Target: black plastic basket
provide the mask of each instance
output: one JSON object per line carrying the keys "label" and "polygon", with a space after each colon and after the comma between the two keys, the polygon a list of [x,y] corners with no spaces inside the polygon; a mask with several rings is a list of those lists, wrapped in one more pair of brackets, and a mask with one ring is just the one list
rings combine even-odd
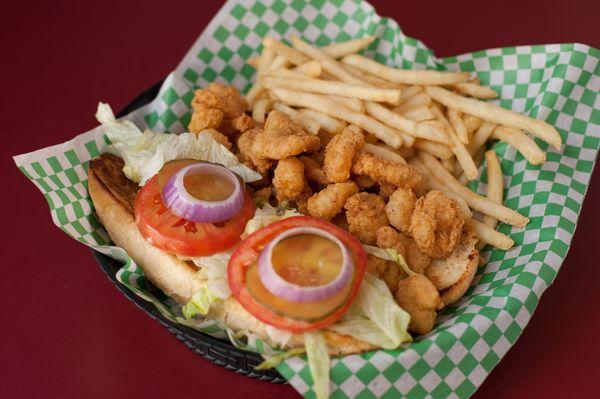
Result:
{"label": "black plastic basket", "polygon": [[[161,315],[154,305],[138,296],[117,280],[116,273],[124,264],[97,251],[93,251],[94,257],[108,277],[125,296],[151,317],[159,322],[197,354],[203,358],[234,372],[264,381],[275,383],[287,383],[275,369],[263,370],[255,370],[254,367],[264,361],[259,354],[242,350],[235,347],[229,342],[220,340],[187,327],[170,321]],[[138,96],[125,107],[117,116],[121,117],[150,102],[158,95],[162,81],[154,85]]]}

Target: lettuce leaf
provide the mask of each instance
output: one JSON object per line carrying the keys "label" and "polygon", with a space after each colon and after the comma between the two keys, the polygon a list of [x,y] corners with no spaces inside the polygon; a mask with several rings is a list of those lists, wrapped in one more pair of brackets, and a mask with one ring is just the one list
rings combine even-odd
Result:
{"label": "lettuce leaf", "polygon": [[408,265],[402,255],[398,253],[395,249],[391,248],[385,249],[369,245],[363,245],[363,247],[368,254],[390,261],[397,263],[408,275],[412,275],[416,274]]}
{"label": "lettuce leaf", "polygon": [[318,399],[325,399],[329,397],[330,371],[330,358],[325,338],[322,334],[318,332],[308,332],[304,334],[305,344],[309,368],[313,379],[313,389],[317,398]]}
{"label": "lettuce leaf", "polygon": [[220,299],[228,299],[231,295],[231,291],[228,284],[227,275],[227,266],[233,250],[217,253],[209,256],[190,258],[184,258],[187,260],[191,260],[195,265],[199,267],[198,276],[204,281],[212,295]]}
{"label": "lettuce leaf", "polygon": [[105,132],[112,143],[108,151],[124,159],[125,163],[123,170],[128,178],[142,185],[158,172],[166,162],[177,159],[188,158],[206,161],[221,164],[234,172],[246,182],[261,180],[260,174],[240,163],[236,156],[221,144],[216,141],[208,134],[183,133],[178,135],[155,132],[148,130],[142,132],[131,121],[123,120],[116,120],[109,104],[99,103],[96,118],[105,127]]}
{"label": "lettuce leaf", "polygon": [[264,361],[254,368],[257,370],[264,370],[269,369],[275,367],[281,363],[282,361],[291,357],[298,356],[306,352],[305,348],[298,347],[300,348],[293,348],[287,351],[281,352],[271,356],[267,357]]}
{"label": "lettuce leaf", "polygon": [[274,222],[293,216],[303,216],[297,210],[292,208],[288,209],[275,207],[266,202],[257,204],[257,208],[254,216],[247,224],[245,230],[240,237],[244,238],[256,231]]}
{"label": "lettuce leaf", "polygon": [[187,304],[183,306],[182,311],[183,314],[186,319],[189,319],[199,314],[204,315],[208,314],[208,312],[212,303],[219,299],[218,297],[214,296],[206,284],[203,284],[200,289],[200,290],[193,294],[192,298]]}

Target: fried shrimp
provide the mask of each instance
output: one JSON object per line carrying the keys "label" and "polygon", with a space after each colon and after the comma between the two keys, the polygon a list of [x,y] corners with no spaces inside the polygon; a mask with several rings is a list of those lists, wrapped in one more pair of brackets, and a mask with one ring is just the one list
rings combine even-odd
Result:
{"label": "fried shrimp", "polygon": [[253,144],[257,135],[262,132],[260,128],[255,128],[245,132],[237,138],[238,157],[240,161],[259,172],[264,177],[269,169],[273,164],[272,160],[260,157],[253,152]]}
{"label": "fried shrimp", "polygon": [[321,145],[318,136],[307,133],[301,126],[296,123],[287,115],[278,111],[274,110],[269,113],[263,130],[256,134],[252,148],[253,153],[262,158],[274,159],[279,160],[291,156],[298,155],[304,152],[310,152],[317,151]]}
{"label": "fried shrimp", "polygon": [[389,200],[386,206],[386,213],[390,222],[390,224],[403,233],[408,234],[410,229],[412,216],[417,199],[415,195],[411,189],[397,188],[389,198]]}
{"label": "fried shrimp", "polygon": [[314,182],[320,185],[326,185],[332,182],[328,179],[320,165],[313,159],[306,156],[302,156],[298,158],[304,165],[304,169],[307,180]]}
{"label": "fried shrimp", "polygon": [[227,86],[219,83],[211,83],[206,88],[196,90],[194,98],[191,104],[194,111],[187,129],[196,134],[205,129],[217,129],[222,132],[229,135],[240,129],[236,129],[233,125],[233,121],[243,115],[245,110],[248,106],[246,101],[235,87],[231,86]]}
{"label": "fried shrimp", "polygon": [[327,145],[325,149],[323,170],[328,178],[334,182],[342,182],[349,179],[353,160],[356,154],[364,145],[364,138],[362,134],[355,132],[351,129],[345,128],[342,132],[332,138]]}
{"label": "fried shrimp", "polygon": [[348,221],[350,233],[362,242],[366,244],[374,244],[377,238],[376,235],[377,228],[389,225],[385,210],[385,202],[379,195],[363,192],[354,195],[347,200],[345,205],[346,215]]}
{"label": "fried shrimp", "polygon": [[395,298],[399,305],[410,314],[411,318],[409,326],[410,330],[420,334],[425,334],[432,330],[437,316],[436,310],[443,308],[443,303],[436,288],[427,277],[420,274],[415,274],[398,281],[395,293]]}
{"label": "fried shrimp", "polygon": [[357,186],[354,182],[348,181],[350,182],[337,183],[331,184],[308,199],[307,205],[308,211],[311,216],[327,220],[330,220],[341,212],[349,197],[354,195],[359,191]]}
{"label": "fried shrimp", "polygon": [[279,161],[274,171],[273,185],[275,189],[276,197],[279,202],[287,200],[295,200],[300,194],[305,186],[304,169],[304,165],[301,161],[294,157],[288,157]]}
{"label": "fried shrimp", "polygon": [[436,259],[442,259],[448,257],[454,250],[459,243],[465,218],[461,212],[458,204],[455,200],[448,197],[438,190],[432,190],[425,196],[418,199],[411,219],[410,232],[421,251],[430,257]]}
{"label": "fried shrimp", "polygon": [[199,135],[203,135],[205,134],[210,136],[216,141],[224,146],[228,149],[231,150],[232,146],[227,136],[213,129],[205,129],[199,133]]}
{"label": "fried shrimp", "polygon": [[391,248],[396,250],[399,254],[403,256],[410,269],[422,275],[431,263],[431,259],[421,252],[413,239],[401,233],[399,233],[393,228],[389,226],[385,226],[378,229],[376,233],[377,241],[377,246],[384,249]]}
{"label": "fried shrimp", "polygon": [[391,184],[400,187],[412,189],[417,195],[422,195],[426,189],[426,181],[422,174],[411,166],[406,164],[395,162],[380,158],[375,155],[362,151],[357,154],[352,167],[352,173],[359,175],[367,175],[382,184]]}

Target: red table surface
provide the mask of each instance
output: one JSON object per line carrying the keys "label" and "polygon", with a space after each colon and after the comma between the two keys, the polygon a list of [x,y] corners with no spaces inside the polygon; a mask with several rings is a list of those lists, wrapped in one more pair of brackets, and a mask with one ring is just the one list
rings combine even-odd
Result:
{"label": "red table surface", "polygon": [[[86,248],[54,227],[42,194],[15,168],[11,156],[61,142],[95,126],[94,114],[98,100],[110,102],[116,110],[173,69],[222,3],[193,0],[189,2],[95,1],[13,2],[3,5],[0,15],[2,38],[0,45],[2,79],[0,163],[6,187],[1,197],[4,226],[0,243],[4,260],[0,270],[0,398],[131,398],[196,397],[208,398],[247,397],[278,398],[298,396],[291,387],[260,382],[232,373],[198,357],[155,321],[135,307],[109,282]],[[544,296],[528,328],[474,396],[480,398],[545,397],[598,397],[600,319],[598,318],[600,269],[595,251],[600,212],[593,202],[600,200],[600,178],[597,172],[591,184],[572,247],[560,274]],[[478,1],[436,3],[372,1],[381,14],[396,19],[407,34],[420,39],[443,56],[492,47],[561,42],[580,42],[600,48],[597,17],[600,13],[600,2],[577,0],[552,4],[544,0],[526,0],[498,3]]]}

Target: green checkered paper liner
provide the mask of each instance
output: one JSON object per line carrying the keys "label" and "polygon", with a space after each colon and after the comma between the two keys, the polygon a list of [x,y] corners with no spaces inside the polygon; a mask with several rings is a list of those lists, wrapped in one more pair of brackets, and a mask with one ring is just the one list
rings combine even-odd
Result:
{"label": "green checkered paper liner", "polygon": [[[379,37],[364,53],[380,62],[402,68],[474,71],[481,81],[501,94],[496,104],[544,120],[557,127],[565,143],[559,152],[536,140],[549,153],[544,166],[531,166],[511,147],[497,143],[493,148],[500,156],[504,173],[506,205],[530,217],[531,222],[524,230],[502,225],[498,228],[516,240],[516,246],[508,251],[486,249],[481,255],[489,261],[479,272],[465,296],[439,316],[435,329],[405,348],[392,351],[384,350],[332,359],[331,396],[337,398],[409,397],[466,398],[472,394],[518,338],[532,315],[544,290],[552,283],[569,249],[600,144],[600,51],[581,44],[540,45],[487,50],[441,59],[419,41],[404,35],[394,20],[378,16],[372,6],[365,1],[272,1],[232,0],[225,4],[162,86],[157,99],[126,117],[142,128],[175,133],[184,131],[191,117],[190,103],[194,89],[218,80],[248,91],[255,71],[244,61],[261,51],[261,38],[267,35],[282,39],[295,34],[319,45],[370,35]],[[87,193],[87,162],[105,150],[107,143],[102,128],[96,128],[65,143],[14,157],[17,166],[44,194],[56,225],[75,239],[126,263],[118,274],[119,279],[137,294],[154,303],[169,320],[190,324],[200,331],[243,345],[225,327],[211,321],[185,322],[169,299],[150,290],[141,271],[122,249],[110,245],[108,237],[95,215]],[[291,358],[278,366],[278,370],[298,392],[313,399],[312,380],[305,358]],[[484,172],[471,188],[483,192],[486,179]],[[266,351],[263,343],[254,340],[249,349]]]}

